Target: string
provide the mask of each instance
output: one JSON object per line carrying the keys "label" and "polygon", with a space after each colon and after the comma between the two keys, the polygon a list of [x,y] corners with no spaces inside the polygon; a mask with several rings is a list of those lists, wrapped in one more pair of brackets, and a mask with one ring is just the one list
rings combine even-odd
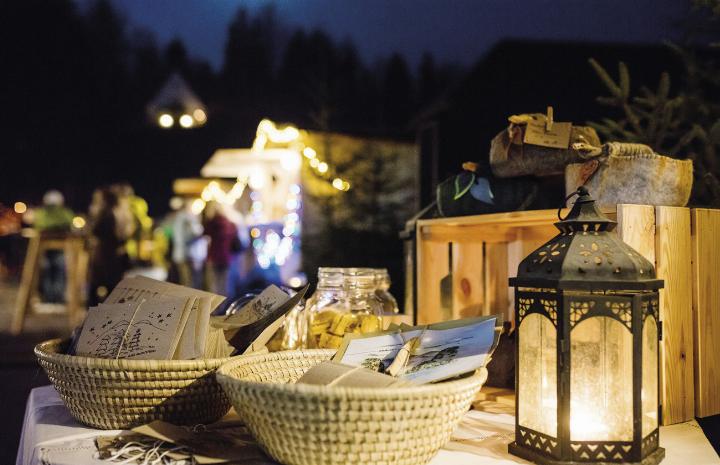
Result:
{"label": "string", "polygon": [[[167,456],[174,452],[187,454],[186,448],[182,446],[178,446],[167,449],[161,453],[160,451],[166,443],[163,441],[159,440],[149,444],[132,441],[125,444],[117,451],[107,458],[102,460],[114,462],[120,465],[126,465],[132,463],[140,463],[140,465],[168,465],[172,462],[172,458]],[[149,445],[151,449],[146,449]]]}
{"label": "string", "polygon": [[127,327],[123,335],[115,358],[116,360],[120,358],[120,355],[126,340],[129,332],[131,328],[135,317],[140,308],[146,301],[144,298],[136,307],[131,317]]}

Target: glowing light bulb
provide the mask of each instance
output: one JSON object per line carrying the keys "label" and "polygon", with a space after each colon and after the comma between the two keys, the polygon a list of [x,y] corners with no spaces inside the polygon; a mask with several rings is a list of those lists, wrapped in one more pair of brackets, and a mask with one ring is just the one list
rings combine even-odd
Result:
{"label": "glowing light bulb", "polygon": [[256,238],[260,237],[261,233],[261,231],[257,228],[256,227],[251,229],[250,234],[252,238]]}
{"label": "glowing light bulb", "polygon": [[179,121],[180,125],[184,128],[188,128],[192,127],[193,123],[194,122],[192,117],[188,114],[184,114],[180,117]]}
{"label": "glowing light bulb", "polygon": [[310,166],[314,168],[317,168],[320,162],[319,162],[317,158],[314,158],[310,160]]}
{"label": "glowing light bulb", "polygon": [[199,108],[194,110],[193,115],[195,119],[198,123],[205,123],[207,119],[207,115],[206,114],[202,109]]}
{"label": "glowing light bulb", "polygon": [[328,170],[328,164],[324,162],[320,162],[317,167],[317,170],[321,173],[326,173]]}
{"label": "glowing light bulb", "polygon": [[305,147],[303,150],[303,154],[306,158],[311,159],[317,158],[316,157],[317,153],[316,152],[313,148],[309,147]]}
{"label": "glowing light bulb", "polygon": [[174,118],[169,114],[165,113],[161,115],[160,115],[158,119],[158,123],[161,127],[165,128],[169,128],[173,126],[174,122]]}
{"label": "glowing light bulb", "polygon": [[337,189],[339,190],[343,190],[344,186],[344,183],[342,179],[338,178],[334,178],[332,182],[332,186]]}
{"label": "glowing light bulb", "polygon": [[82,229],[86,224],[86,223],[85,219],[79,216],[75,216],[72,221],[72,225],[76,228],[78,229]]}

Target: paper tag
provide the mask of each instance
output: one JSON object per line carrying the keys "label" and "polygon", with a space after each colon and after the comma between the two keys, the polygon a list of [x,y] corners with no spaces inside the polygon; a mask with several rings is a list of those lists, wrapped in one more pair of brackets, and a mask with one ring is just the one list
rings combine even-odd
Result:
{"label": "paper tag", "polygon": [[534,145],[552,148],[566,149],[569,147],[571,130],[572,124],[568,122],[553,122],[552,126],[550,131],[546,131],[546,126],[544,121],[528,121],[523,141],[526,144]]}

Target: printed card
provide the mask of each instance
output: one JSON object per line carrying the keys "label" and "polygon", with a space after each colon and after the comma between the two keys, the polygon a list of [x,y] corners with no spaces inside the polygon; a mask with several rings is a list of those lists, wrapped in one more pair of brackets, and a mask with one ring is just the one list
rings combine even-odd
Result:
{"label": "printed card", "polygon": [[182,321],[187,319],[186,313],[190,311],[187,299],[180,297],[163,297],[162,299],[152,298],[118,304],[104,304],[90,309],[79,338],[76,350],[77,355],[105,358],[152,359],[170,359],[175,352],[183,329]]}

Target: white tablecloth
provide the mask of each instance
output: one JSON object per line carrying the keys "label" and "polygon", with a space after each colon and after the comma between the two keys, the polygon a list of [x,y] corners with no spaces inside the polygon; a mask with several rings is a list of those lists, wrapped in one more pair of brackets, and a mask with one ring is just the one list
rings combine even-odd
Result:
{"label": "white tablecloth", "polygon": [[[16,465],[40,465],[42,457],[53,460],[53,465],[90,465],[110,463],[92,460],[92,453],[94,449],[92,438],[99,435],[111,435],[120,431],[102,431],[83,426],[73,419],[52,386],[46,386],[32,390],[28,399],[24,423],[16,461]],[[513,440],[514,419],[509,406],[488,401],[480,403],[481,410],[469,411],[453,435],[453,439],[435,456],[429,465],[508,465],[529,463],[507,453],[507,444]],[[691,422],[660,428],[660,445],[666,448],[666,457],[662,465],[720,465],[720,460],[697,423]],[[65,457],[65,462],[57,462],[56,457]]]}

